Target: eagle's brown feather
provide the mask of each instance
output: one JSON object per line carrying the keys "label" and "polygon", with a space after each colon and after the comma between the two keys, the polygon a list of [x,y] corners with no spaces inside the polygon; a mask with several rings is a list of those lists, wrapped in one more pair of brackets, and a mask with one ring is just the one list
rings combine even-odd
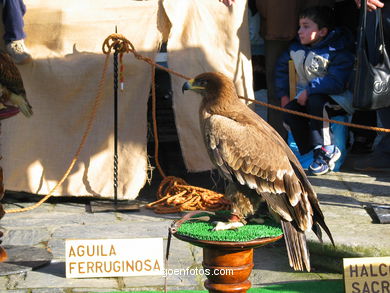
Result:
{"label": "eagle's brown feather", "polygon": [[6,52],[0,51],[0,84],[7,87],[8,90],[18,95],[26,95],[26,94],[21,75],[18,69],[11,58]]}
{"label": "eagle's brown feather", "polygon": [[[267,203],[270,209],[280,217],[287,247],[290,263],[294,269],[305,270],[310,270],[309,254],[306,245],[304,232],[313,229],[320,238],[321,236],[318,224],[323,228],[333,242],[330,232],[324,221],[324,217],[319,206],[317,197],[304,172],[298,160],[277,132],[260,117],[241,102],[237,95],[233,82],[221,73],[204,73],[194,78],[194,83],[199,84],[194,90],[200,93],[203,97],[200,108],[200,121],[206,147],[211,159],[222,175],[230,181],[236,188],[230,188],[230,193],[234,195],[243,194],[250,199],[261,196]],[[236,213],[240,208],[243,217],[248,216],[247,212],[254,209],[246,206],[254,200],[248,201],[239,200],[233,205]]]}
{"label": "eagle's brown feather", "polygon": [[0,103],[2,104],[3,108],[7,108],[11,105],[18,108],[27,118],[33,115],[32,108],[26,97],[26,93],[21,75],[17,67],[11,58],[7,53],[0,50],[0,88],[1,92]]}

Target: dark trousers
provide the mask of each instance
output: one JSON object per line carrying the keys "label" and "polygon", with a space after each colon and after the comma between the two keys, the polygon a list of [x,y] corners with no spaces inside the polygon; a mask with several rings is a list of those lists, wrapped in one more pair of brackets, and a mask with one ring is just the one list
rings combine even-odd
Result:
{"label": "dark trousers", "polygon": [[[371,111],[355,111],[352,117],[352,121],[351,122],[355,124],[363,125],[376,127],[377,125],[377,115],[375,110]],[[377,135],[378,134],[374,131],[358,128],[351,127],[350,129],[353,134],[354,138],[354,139],[361,138],[365,138],[366,142],[369,143],[375,142],[374,141]]]}
{"label": "dark trousers", "polygon": [[[376,150],[380,152],[386,153],[389,157],[390,155],[390,133],[385,133],[384,135],[378,144],[377,148]],[[384,128],[390,129],[390,107],[389,107],[378,110],[379,116],[380,119]]]}
{"label": "dark trousers", "polygon": [[24,25],[23,17],[26,11],[25,5],[22,0],[0,0],[3,7],[3,20],[5,33],[4,35],[4,39],[6,43],[17,40],[24,39],[26,36],[23,29]]}
{"label": "dark trousers", "polygon": [[[333,136],[329,122],[322,121],[311,119],[296,115],[287,113],[283,113],[283,118],[286,128],[290,130],[301,154],[309,153],[316,145],[333,145]],[[285,106],[286,108],[292,110],[310,114],[318,117],[329,118],[336,115],[345,114],[345,110],[335,110],[335,106],[338,106],[329,96],[316,94],[318,95],[310,95],[308,100],[305,106],[298,105],[297,100],[293,100]]]}
{"label": "dark trousers", "polygon": [[[385,6],[382,10],[384,29],[384,33],[387,53],[389,54],[390,52],[390,1],[384,1]],[[378,110],[379,117],[381,121],[384,128],[386,128],[390,129],[390,107],[389,107],[382,109]],[[381,151],[390,155],[390,133],[386,133],[383,137],[378,145],[378,149]],[[390,100],[390,95],[389,98]]]}
{"label": "dark trousers", "polygon": [[[388,55],[390,52],[390,0],[384,0],[384,8],[382,8],[382,12],[384,31],[385,44]],[[390,156],[390,133],[385,133],[380,141],[377,146],[375,151],[383,153],[387,156]],[[390,107],[377,110],[379,118],[384,128],[390,129]],[[390,95],[389,98],[390,100]]]}

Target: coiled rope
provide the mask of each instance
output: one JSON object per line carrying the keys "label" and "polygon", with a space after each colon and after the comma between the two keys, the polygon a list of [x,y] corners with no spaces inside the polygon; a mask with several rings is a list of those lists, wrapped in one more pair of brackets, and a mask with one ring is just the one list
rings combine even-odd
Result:
{"label": "coiled rope", "polygon": [[[228,209],[230,205],[229,201],[223,198],[223,194],[218,193],[204,188],[188,185],[183,179],[172,176],[166,176],[159,163],[158,156],[158,141],[156,115],[155,73],[156,67],[160,69],[187,80],[191,78],[156,63],[150,58],[144,56],[138,53],[132,43],[122,35],[116,33],[108,36],[103,43],[102,50],[106,56],[98,89],[90,115],[88,119],[86,128],[83,134],[81,141],[69,166],[65,173],[58,183],[52,188],[48,194],[35,204],[29,207],[17,209],[11,209],[4,211],[7,213],[14,213],[28,211],[38,207],[50,198],[58,187],[62,185],[69,175],[74,166],[85,143],[94,121],[97,110],[101,102],[103,89],[108,65],[109,55],[114,50],[121,54],[128,53],[132,53],[136,58],[145,62],[152,66],[152,102],[153,124],[153,131],[155,139],[155,157],[156,165],[163,179],[159,186],[157,193],[158,200],[145,206],[152,209],[157,213],[172,213],[187,210],[207,210],[211,211]],[[243,97],[239,97],[244,100],[280,111],[286,112],[308,118],[344,125],[350,127],[365,129],[380,132],[390,132],[390,129],[361,125],[328,119],[292,110]]]}

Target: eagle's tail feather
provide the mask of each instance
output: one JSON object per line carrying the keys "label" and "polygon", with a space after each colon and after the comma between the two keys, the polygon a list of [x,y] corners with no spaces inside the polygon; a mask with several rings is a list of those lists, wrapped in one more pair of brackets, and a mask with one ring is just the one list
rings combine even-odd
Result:
{"label": "eagle's tail feather", "polygon": [[321,226],[317,224],[319,223],[314,223],[312,227],[312,230],[316,236],[317,236],[321,243],[323,243],[322,235],[322,231],[320,227]]}
{"label": "eagle's tail feather", "polygon": [[[335,244],[331,233],[329,229],[324,220],[323,216],[321,217],[315,217],[315,222],[317,222],[322,228],[326,233],[328,236],[330,240],[334,247],[335,245]],[[315,234],[318,236],[318,235],[316,232]],[[320,237],[318,238],[322,240]],[[314,229],[313,231],[315,232]]]}
{"label": "eagle's tail feather", "polygon": [[305,189],[308,193],[308,197],[312,207],[314,213],[313,220],[313,225],[312,230],[322,242],[322,234],[317,224],[318,223],[320,227],[322,227],[328,236],[334,247],[334,241],[331,233],[328,227],[325,222],[324,217],[319,205],[316,194],[313,188],[300,165],[298,165],[292,162],[291,166],[292,166],[296,174],[305,187]]}
{"label": "eagle's tail feather", "polygon": [[297,231],[295,227],[293,226],[291,222],[286,221],[282,220],[281,223],[284,234],[284,237],[287,249],[289,260],[290,266],[295,270],[299,270],[301,271],[306,270],[310,272],[310,267],[309,252],[306,243],[306,238],[304,232]]}

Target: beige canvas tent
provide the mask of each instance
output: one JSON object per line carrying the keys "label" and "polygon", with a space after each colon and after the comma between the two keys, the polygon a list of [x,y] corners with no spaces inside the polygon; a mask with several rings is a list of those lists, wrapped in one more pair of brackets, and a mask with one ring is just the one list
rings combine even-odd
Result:
{"label": "beige canvas tent", "polygon": [[[1,146],[1,164],[4,170],[6,189],[42,194],[46,194],[60,179],[68,167],[80,143],[96,95],[105,57],[102,52],[102,42],[116,30],[132,42],[139,53],[154,59],[162,42],[168,41],[168,62],[170,68],[188,76],[194,76],[205,71],[220,71],[233,78],[240,94],[252,98],[252,77],[248,31],[246,1],[238,1],[233,7],[227,8],[217,0],[110,1],[96,0],[24,0],[28,10],[25,19],[26,42],[35,60],[30,64],[19,66],[34,114],[30,120],[21,115],[2,121]],[[124,55],[124,91],[119,93],[119,181],[118,198],[135,199],[146,181],[148,169],[146,148],[147,104],[151,83],[151,68],[147,63],[137,60],[131,55]],[[53,194],[77,196],[86,195],[113,197],[113,71],[111,58],[103,93],[103,99],[84,147],[75,166],[66,180]],[[197,107],[200,100],[195,97],[183,96],[180,89],[184,80],[173,75],[172,84],[174,99],[173,104],[177,129],[186,167],[191,172],[205,171],[211,168],[199,131]]]}

